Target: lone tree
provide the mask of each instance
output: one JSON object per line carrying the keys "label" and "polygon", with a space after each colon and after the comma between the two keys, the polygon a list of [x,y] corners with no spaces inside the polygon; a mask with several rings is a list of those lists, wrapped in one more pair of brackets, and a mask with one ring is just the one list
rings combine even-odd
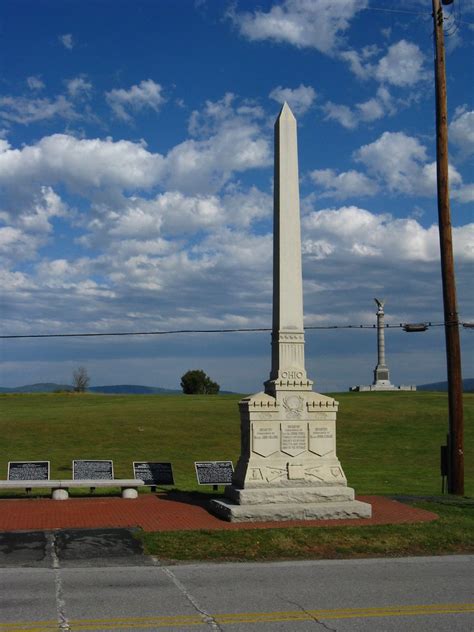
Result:
{"label": "lone tree", "polygon": [[73,386],[75,392],[85,392],[89,385],[90,381],[86,368],[81,366],[73,372]]}
{"label": "lone tree", "polygon": [[184,394],[216,394],[219,392],[220,386],[209,378],[203,370],[190,370],[183,375],[181,379],[181,386]]}

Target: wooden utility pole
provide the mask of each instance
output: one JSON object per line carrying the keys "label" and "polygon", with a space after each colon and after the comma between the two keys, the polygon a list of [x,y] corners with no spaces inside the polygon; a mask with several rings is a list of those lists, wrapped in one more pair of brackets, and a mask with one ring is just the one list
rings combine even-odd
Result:
{"label": "wooden utility pole", "polygon": [[464,495],[464,432],[461,357],[455,279],[449,197],[447,99],[443,21],[443,11],[440,0],[432,0],[435,43],[436,128],[437,162],[437,188],[440,246],[446,346],[449,406],[448,465],[448,493]]}

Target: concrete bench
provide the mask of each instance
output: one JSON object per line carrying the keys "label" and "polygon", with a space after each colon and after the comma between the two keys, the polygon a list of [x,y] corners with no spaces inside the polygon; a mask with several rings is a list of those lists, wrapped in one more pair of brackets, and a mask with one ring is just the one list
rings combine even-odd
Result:
{"label": "concrete bench", "polygon": [[69,488],[89,488],[93,491],[95,488],[116,487],[120,487],[122,491],[122,498],[131,499],[137,498],[138,494],[137,487],[145,485],[142,479],[90,479],[86,480],[0,480],[0,489],[8,489],[12,490],[19,489],[24,489],[28,490],[35,489],[52,489],[52,498],[56,500],[64,500],[69,498]]}

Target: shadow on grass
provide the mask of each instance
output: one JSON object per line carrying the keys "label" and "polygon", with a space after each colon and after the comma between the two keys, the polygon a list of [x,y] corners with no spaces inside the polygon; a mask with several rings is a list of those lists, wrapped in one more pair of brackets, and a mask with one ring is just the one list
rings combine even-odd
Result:
{"label": "shadow on grass", "polygon": [[391,494],[389,497],[394,500],[411,505],[420,502],[427,502],[466,508],[474,508],[474,498],[449,495],[448,494],[444,495],[395,495]]}

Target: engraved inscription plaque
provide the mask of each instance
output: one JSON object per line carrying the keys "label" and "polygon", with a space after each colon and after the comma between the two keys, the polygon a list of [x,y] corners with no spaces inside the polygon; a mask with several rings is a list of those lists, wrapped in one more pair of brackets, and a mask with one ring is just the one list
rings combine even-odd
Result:
{"label": "engraved inscription plaque", "polygon": [[279,450],[280,437],[279,434],[279,428],[277,424],[258,422],[260,423],[253,423],[252,430],[252,451],[264,457],[267,457]]}
{"label": "engraved inscription plaque", "polygon": [[49,480],[50,474],[49,475],[50,465],[49,461],[12,461],[8,463],[8,480],[28,481],[29,480]]}
{"label": "engraved inscription plaque", "polygon": [[307,424],[303,423],[289,423],[285,424],[281,424],[281,451],[291,456],[296,456],[307,450]]}
{"label": "engraved inscription plaque", "polygon": [[334,423],[322,422],[314,422],[309,424],[309,450],[319,456],[325,456],[333,452],[335,448],[335,440]]}
{"label": "engraved inscription plaque", "polygon": [[198,484],[203,485],[229,485],[232,483],[233,465],[231,461],[207,461],[205,462],[195,462],[195,470]]}
{"label": "engraved inscription plaque", "polygon": [[171,463],[167,462],[133,462],[134,477],[144,481],[145,485],[153,487],[159,485],[174,485],[174,480]]}
{"label": "engraved inscription plaque", "polygon": [[113,469],[113,464],[112,460],[73,460],[73,480],[93,480],[98,479],[109,480],[113,480],[114,476]]}

